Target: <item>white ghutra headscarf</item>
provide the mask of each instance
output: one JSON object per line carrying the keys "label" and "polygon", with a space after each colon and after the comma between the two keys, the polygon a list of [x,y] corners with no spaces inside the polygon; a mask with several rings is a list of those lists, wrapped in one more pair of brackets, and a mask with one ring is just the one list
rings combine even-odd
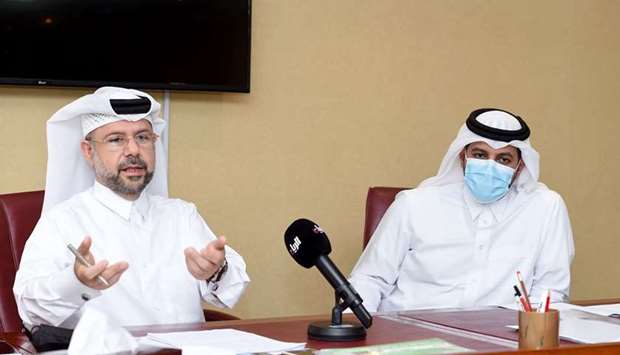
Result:
{"label": "white ghutra headscarf", "polygon": [[[112,87],[102,87],[91,94],[81,97],[65,106],[55,113],[47,122],[47,134],[48,158],[45,194],[43,212],[48,210],[57,204],[89,188],[94,184],[95,176],[93,169],[87,164],[80,151],[80,142],[89,133],[95,129],[109,123],[123,120],[134,121],[145,119],[151,122],[154,132],[160,136],[165,128],[165,121],[159,117],[160,109],[160,104],[148,94],[137,90]],[[145,189],[149,193],[167,197],[167,156],[161,140],[157,140],[155,149],[156,161],[153,179]]]}

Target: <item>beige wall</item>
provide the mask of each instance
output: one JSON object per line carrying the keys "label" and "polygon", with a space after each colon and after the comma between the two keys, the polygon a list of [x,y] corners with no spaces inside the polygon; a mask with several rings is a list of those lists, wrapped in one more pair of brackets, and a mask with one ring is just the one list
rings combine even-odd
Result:
{"label": "beige wall", "polygon": [[[329,234],[334,250],[331,258],[348,274],[360,253],[365,194],[369,185],[413,186],[436,171],[444,152],[469,111],[480,106],[499,106],[522,114],[533,129],[532,141],[542,155],[542,180],[564,196],[572,219],[577,253],[573,266],[573,298],[620,297],[620,264],[615,261],[620,247],[620,177],[616,141],[620,125],[617,115],[620,89],[619,1],[561,1],[255,0],[253,4],[252,93],[246,94],[172,92],[170,145],[170,188],[173,195],[195,202],[216,233],[227,235],[232,246],[245,256],[253,282],[234,312],[243,317],[325,313],[331,308],[332,293],[317,271],[300,268],[286,253],[281,235],[291,221],[302,216],[318,221]],[[91,89],[43,89],[24,87],[0,87],[0,163],[0,193],[43,188],[45,167],[44,122],[57,108]]]}

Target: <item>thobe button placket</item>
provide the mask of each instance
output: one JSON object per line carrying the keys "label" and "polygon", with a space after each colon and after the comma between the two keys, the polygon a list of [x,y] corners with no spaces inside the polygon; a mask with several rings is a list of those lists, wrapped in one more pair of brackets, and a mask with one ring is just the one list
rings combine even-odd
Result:
{"label": "thobe button placket", "polygon": [[480,285],[485,270],[488,250],[487,246],[489,242],[490,232],[483,227],[483,221],[490,221],[489,216],[482,215],[477,224],[481,229],[476,231],[472,245],[473,253],[472,268],[464,292],[462,306],[467,307],[474,305],[477,300]]}

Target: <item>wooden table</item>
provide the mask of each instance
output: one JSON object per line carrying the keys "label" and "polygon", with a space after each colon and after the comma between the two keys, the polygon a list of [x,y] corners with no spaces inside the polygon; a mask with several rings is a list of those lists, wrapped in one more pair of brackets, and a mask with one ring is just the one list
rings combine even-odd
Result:
{"label": "wooden table", "polygon": [[[312,316],[209,322],[205,323],[139,327],[127,328],[136,336],[144,335],[149,332],[165,332],[230,328],[241,330],[288,342],[306,342],[308,347],[314,349],[354,347],[433,338],[440,338],[460,346],[489,354],[514,353],[524,354],[601,355],[620,354],[620,343],[589,345],[578,345],[563,341],[559,348],[545,351],[520,351],[516,350],[518,334],[504,326],[516,323],[517,315],[515,311],[489,307],[477,309],[459,310],[411,311],[376,315],[373,320],[373,326],[369,329],[365,340],[350,342],[327,342],[308,339],[306,333],[308,324],[313,321],[327,319],[327,316]],[[0,338],[22,353],[31,353],[35,352],[25,335],[17,333],[2,333]],[[152,354],[180,354],[180,350],[162,349]],[[11,348],[4,349],[0,347],[0,351],[10,352]],[[347,314],[344,319],[352,319],[353,315]]]}

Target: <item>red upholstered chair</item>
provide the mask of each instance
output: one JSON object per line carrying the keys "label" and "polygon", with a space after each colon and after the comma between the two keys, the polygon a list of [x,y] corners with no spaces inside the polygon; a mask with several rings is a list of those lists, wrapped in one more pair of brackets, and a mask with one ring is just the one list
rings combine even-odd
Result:
{"label": "red upholstered chair", "polygon": [[215,310],[209,309],[204,309],[203,312],[205,317],[205,321],[215,321],[234,320],[238,320],[241,319],[233,315],[223,312]]}
{"label": "red upholstered chair", "polygon": [[[0,195],[0,332],[20,331],[21,327],[21,321],[19,317],[12,289],[16,272],[18,268],[25,243],[35,226],[40,216],[43,202],[44,190]],[[204,310],[204,314],[207,321],[224,320],[235,320],[239,318],[229,314],[213,310]]]}
{"label": "red upholstered chair", "polygon": [[0,195],[0,324],[2,332],[12,332],[21,330],[21,324],[12,290],[16,271],[18,267],[26,240],[30,235],[40,216],[42,207],[44,191],[33,191]]}
{"label": "red upholstered chair", "polygon": [[366,205],[365,225],[363,237],[363,248],[365,248],[381,219],[390,205],[394,200],[397,193],[408,188],[402,187],[369,187],[367,196]]}

